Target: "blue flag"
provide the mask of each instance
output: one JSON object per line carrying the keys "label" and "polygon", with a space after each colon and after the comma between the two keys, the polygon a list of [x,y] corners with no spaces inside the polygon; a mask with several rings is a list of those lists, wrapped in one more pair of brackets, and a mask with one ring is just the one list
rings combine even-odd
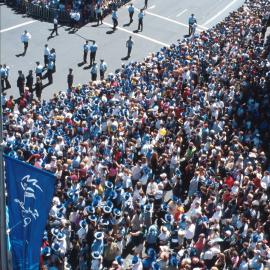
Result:
{"label": "blue flag", "polygon": [[45,171],[43,171],[28,164],[7,156],[5,156],[5,161],[6,181],[8,197],[7,205],[9,210],[9,232],[13,263],[13,270],[35,270],[39,269],[40,253],[44,231],[47,221],[55,186],[55,176]]}

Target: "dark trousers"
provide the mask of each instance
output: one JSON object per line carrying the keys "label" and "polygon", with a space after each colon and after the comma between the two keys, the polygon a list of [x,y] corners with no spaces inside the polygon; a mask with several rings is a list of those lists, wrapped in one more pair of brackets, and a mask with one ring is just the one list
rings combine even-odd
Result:
{"label": "dark trousers", "polygon": [[148,0],[145,0],[145,3],[144,8],[146,9],[148,5]]}
{"label": "dark trousers", "polygon": [[97,52],[90,52],[90,65],[92,66],[95,61],[96,53]]}
{"label": "dark trousers", "polygon": [[143,19],[139,19],[138,26],[138,31],[143,31]]}
{"label": "dark trousers", "polygon": [[193,28],[191,23],[190,25],[189,23],[189,36],[190,36],[192,32],[192,28]]}
{"label": "dark trousers", "polygon": [[127,55],[129,58],[132,50],[132,47],[128,47],[128,51]]}
{"label": "dark trousers", "polygon": [[40,77],[40,79],[44,78],[42,77],[42,73],[36,73],[36,77]]}
{"label": "dark trousers", "polygon": [[102,25],[103,23],[102,18],[102,14],[100,13],[98,13],[97,16],[97,23],[99,26],[99,21]]}
{"label": "dark trousers", "polygon": [[83,56],[83,62],[86,63],[87,63],[87,59],[88,51],[84,51]]}
{"label": "dark trousers", "polygon": [[48,57],[49,59],[48,55],[44,55],[44,65],[47,66],[49,61],[49,60]]}
{"label": "dark trousers", "polygon": [[118,25],[118,20],[114,18],[113,21],[113,29],[115,30]]}
{"label": "dark trousers", "polygon": [[8,77],[3,77],[2,79],[1,77],[1,82],[2,90],[11,88],[10,81],[9,83]]}
{"label": "dark trousers", "polygon": [[23,54],[25,55],[28,47],[28,42],[23,42],[24,44],[24,50]]}
{"label": "dark trousers", "polygon": [[104,79],[105,71],[100,70],[100,79],[103,80]]}
{"label": "dark trousers", "polygon": [[57,36],[58,34],[58,25],[56,24],[54,24],[54,27],[50,35],[52,36],[55,32]]}
{"label": "dark trousers", "polygon": [[90,74],[92,75],[91,78],[92,76],[92,81],[96,81],[97,77],[97,74],[95,73]]}
{"label": "dark trousers", "polygon": [[20,85],[19,87],[18,85],[20,95],[21,97],[24,93],[24,85]]}
{"label": "dark trousers", "polygon": [[47,73],[48,83],[51,84],[53,83],[53,70],[48,70]]}
{"label": "dark trousers", "polygon": [[134,12],[130,12],[129,14],[130,22],[131,24],[133,22],[133,18]]}

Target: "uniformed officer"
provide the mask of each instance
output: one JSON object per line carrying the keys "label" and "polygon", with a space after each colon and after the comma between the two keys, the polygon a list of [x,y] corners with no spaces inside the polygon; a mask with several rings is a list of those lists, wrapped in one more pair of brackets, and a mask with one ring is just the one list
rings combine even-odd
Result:
{"label": "uniformed officer", "polygon": [[98,47],[95,42],[94,40],[92,44],[90,47],[90,66],[92,66],[95,61],[96,54]]}
{"label": "uniformed officer", "polygon": [[53,61],[54,65],[53,69],[53,73],[57,72],[56,71],[56,53],[54,48],[52,48],[50,52],[49,59],[49,60]]}
{"label": "uniformed officer", "polygon": [[34,80],[33,75],[33,71],[31,70],[29,70],[29,73],[26,77],[26,85],[31,93],[33,92],[33,84]]}
{"label": "uniformed officer", "polygon": [[58,34],[58,20],[56,16],[53,21],[53,29],[50,35],[52,37],[55,32],[57,36]]}
{"label": "uniformed officer", "polygon": [[20,96],[22,96],[24,94],[25,78],[25,77],[21,70],[19,70],[18,73],[19,75],[17,81],[17,86],[19,89]]}
{"label": "uniformed officer", "polygon": [[128,9],[130,21],[129,24],[131,24],[133,22],[134,8],[132,3],[131,3]]}
{"label": "uniformed officer", "polygon": [[73,69],[71,68],[69,68],[69,72],[67,77],[68,89],[71,89],[73,85],[74,77],[75,76],[71,73],[73,73]]}
{"label": "uniformed officer", "polygon": [[23,55],[25,55],[27,50],[29,41],[31,38],[31,34],[25,30],[21,37],[21,40],[24,45],[24,50]]}
{"label": "uniformed officer", "polygon": [[132,36],[130,36],[128,40],[126,42],[126,46],[128,49],[127,57],[129,58],[132,50],[133,44],[134,46],[134,41],[132,40]]}
{"label": "uniformed officer", "polygon": [[87,63],[87,57],[89,49],[89,44],[88,40],[86,40],[84,45],[83,46],[83,62],[86,63]]}
{"label": "uniformed officer", "polygon": [[53,83],[53,78],[54,62],[51,60],[50,60],[47,67],[47,73],[48,83],[51,84]]}
{"label": "uniformed officer", "polygon": [[99,21],[102,25],[103,24],[102,19],[102,9],[100,5],[97,5],[96,12],[97,21],[97,25],[99,25]]}
{"label": "uniformed officer", "polygon": [[105,73],[107,70],[107,64],[103,59],[99,60],[101,61],[99,69],[100,69],[100,80],[103,80],[104,78]]}
{"label": "uniformed officer", "polygon": [[118,25],[118,16],[116,10],[113,10],[112,15],[113,26],[113,30],[116,30],[116,28]]}
{"label": "uniformed officer", "polygon": [[197,23],[197,21],[194,15],[195,14],[191,14],[191,16],[190,16],[188,21],[189,25],[189,37],[191,35],[193,28],[193,24],[196,23]]}
{"label": "uniformed officer", "polygon": [[143,31],[143,22],[144,14],[143,9],[141,9],[138,15],[138,31]]}
{"label": "uniformed officer", "polygon": [[97,77],[97,71],[98,73],[97,67],[97,63],[94,62],[92,67],[91,70],[91,77],[92,81],[96,81]]}
{"label": "uniformed officer", "polygon": [[10,71],[9,65],[8,67],[5,63],[2,67],[2,65],[0,65],[0,72],[1,78],[2,90],[7,89],[11,88],[11,87],[10,83],[8,79],[9,75],[9,69]]}
{"label": "uniformed officer", "polygon": [[47,43],[46,45],[45,43],[44,52],[44,66],[47,67],[49,60],[50,50]]}
{"label": "uniformed officer", "polygon": [[36,64],[37,65],[35,69],[35,71],[36,77],[40,77],[40,79],[42,79],[42,75],[44,68],[40,63],[41,62],[37,61]]}

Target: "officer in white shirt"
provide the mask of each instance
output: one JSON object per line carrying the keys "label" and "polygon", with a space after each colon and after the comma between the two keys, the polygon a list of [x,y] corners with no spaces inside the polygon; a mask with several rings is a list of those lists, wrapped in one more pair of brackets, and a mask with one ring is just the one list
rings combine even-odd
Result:
{"label": "officer in white shirt", "polygon": [[50,35],[51,38],[55,32],[57,36],[58,34],[58,19],[55,17],[53,21],[53,29]]}
{"label": "officer in white shirt", "polygon": [[145,13],[144,15],[143,9],[141,9],[138,15],[138,31],[143,31],[143,20]]}
{"label": "officer in white shirt", "polygon": [[116,12],[116,10],[113,10],[112,14],[113,26],[113,30],[116,30],[116,28],[118,25],[118,16]]}
{"label": "officer in white shirt", "polygon": [[107,70],[107,64],[103,59],[99,60],[101,61],[99,69],[100,69],[100,80],[103,80],[104,78],[105,73]]}
{"label": "officer in white shirt", "polygon": [[134,8],[132,3],[131,3],[128,9],[130,21],[129,22],[130,25],[133,21],[134,9]]}
{"label": "officer in white shirt", "polygon": [[44,66],[47,67],[49,60],[50,50],[47,43],[46,45],[45,43],[44,52]]}
{"label": "officer in white shirt", "polygon": [[29,41],[31,38],[31,34],[25,30],[21,37],[21,41],[24,45],[24,50],[23,55],[25,55],[27,50]]}

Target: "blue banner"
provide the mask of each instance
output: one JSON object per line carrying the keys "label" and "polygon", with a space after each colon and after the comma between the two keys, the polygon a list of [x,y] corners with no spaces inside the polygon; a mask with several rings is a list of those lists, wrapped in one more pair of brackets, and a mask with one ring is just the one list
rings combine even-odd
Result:
{"label": "blue banner", "polygon": [[55,186],[55,176],[45,171],[43,171],[28,164],[7,156],[5,156],[5,163],[7,194],[8,192],[7,204],[9,211],[9,225],[8,229],[9,233],[13,262],[13,270],[39,270],[40,253],[43,235],[47,221]]}

